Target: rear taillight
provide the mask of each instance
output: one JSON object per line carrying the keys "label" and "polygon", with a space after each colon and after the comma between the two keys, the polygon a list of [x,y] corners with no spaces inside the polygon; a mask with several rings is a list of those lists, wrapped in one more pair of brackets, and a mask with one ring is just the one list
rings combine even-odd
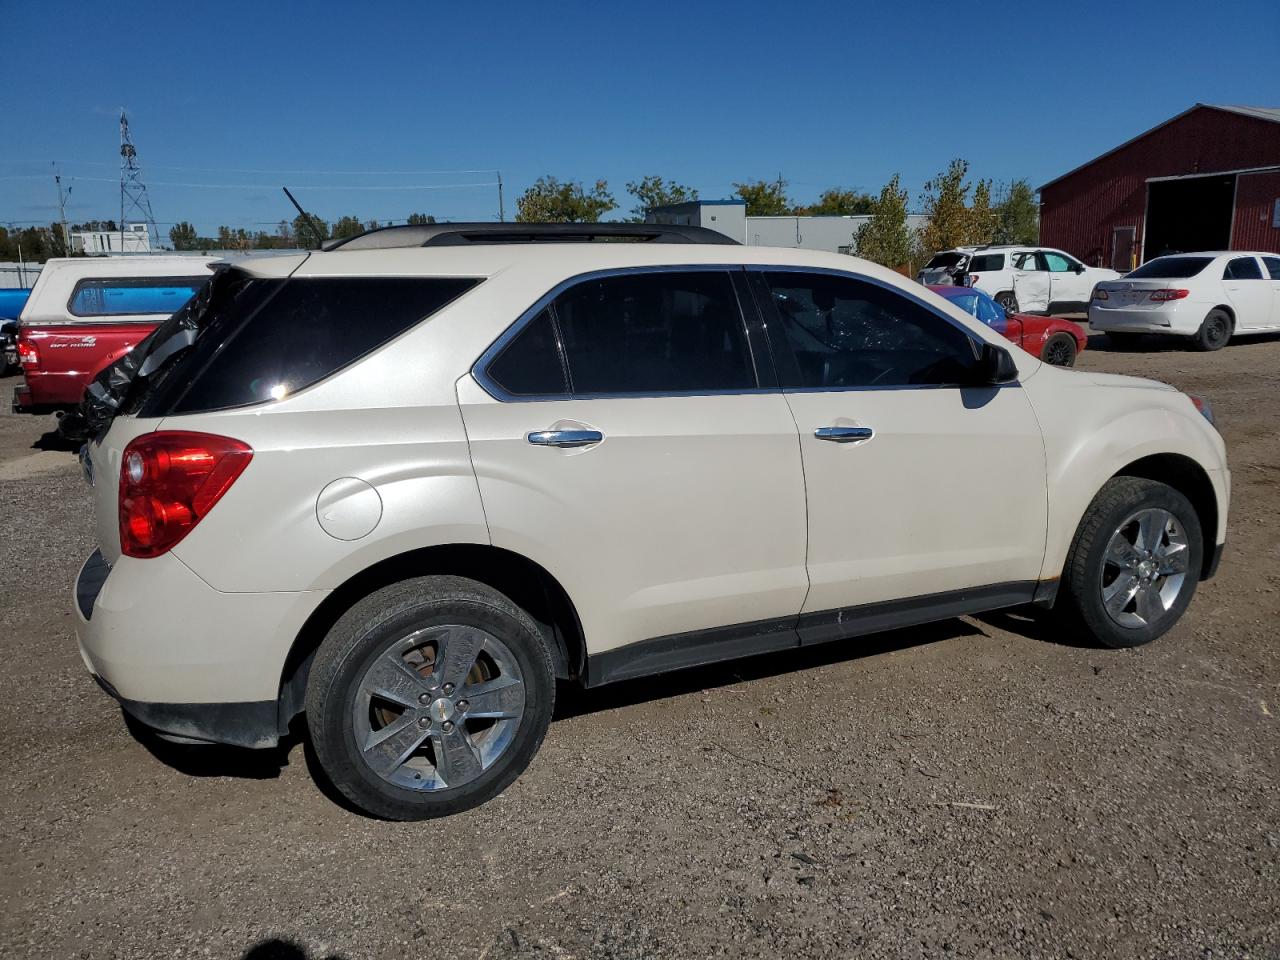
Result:
{"label": "rear taillight", "polygon": [[969,274],[964,277],[964,286],[970,287],[974,287],[979,279],[979,275]]}
{"label": "rear taillight", "polygon": [[1092,293],[1091,298],[1094,301],[1105,301],[1109,300],[1109,292],[1105,289],[1099,288],[1095,288]]}
{"label": "rear taillight", "polygon": [[1190,291],[1187,289],[1166,289],[1151,292],[1149,299],[1154,302],[1164,302],[1177,300],[1185,298],[1189,295]]}
{"label": "rear taillight", "polygon": [[214,506],[248,465],[254,451],[239,440],[215,435],[181,431],[163,431],[142,435],[127,445],[122,460],[119,495],[119,528],[122,553],[133,558],[151,558],[163,554],[180,542]]}
{"label": "rear taillight", "polygon": [[27,340],[18,340],[17,349],[20,364],[26,367],[34,368],[38,368],[40,362],[39,353],[34,343]]}

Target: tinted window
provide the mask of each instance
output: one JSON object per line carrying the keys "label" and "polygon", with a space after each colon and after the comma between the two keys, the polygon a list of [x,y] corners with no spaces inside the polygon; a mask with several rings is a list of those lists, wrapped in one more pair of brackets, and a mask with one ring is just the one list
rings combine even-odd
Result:
{"label": "tinted window", "polygon": [[788,377],[799,381],[784,386],[813,388],[879,387],[965,383],[977,358],[973,342],[966,333],[922,305],[899,294],[867,282],[845,277],[778,272],[766,275],[780,316],[782,334],[796,361],[798,373]]}
{"label": "tinted window", "polygon": [[521,396],[557,396],[567,394],[568,388],[560,352],[557,344],[552,315],[549,309],[543,311],[520,332],[498,355],[486,369],[487,374],[497,385],[510,394]]}
{"label": "tinted window", "polygon": [[1263,262],[1272,280],[1280,280],[1280,258],[1268,257],[1264,257]]}
{"label": "tinted window", "polygon": [[674,392],[717,392],[757,387],[743,322],[730,277],[723,271],[630,274],[585,281],[567,290],[554,301],[554,310],[564,348],[572,393],[577,394],[644,394]]}
{"label": "tinted window", "polygon": [[1242,280],[1247,279],[1261,279],[1262,275],[1256,259],[1252,257],[1242,257],[1233,259],[1229,262],[1224,273],[1224,279]]}
{"label": "tinted window", "polygon": [[972,258],[968,267],[969,272],[978,273],[1003,270],[1005,263],[1005,254],[986,254],[976,255]]}
{"label": "tinted window", "polygon": [[1212,257],[1176,256],[1156,258],[1126,275],[1131,278],[1174,279],[1190,278],[1202,272],[1212,261]]}
{"label": "tinted window", "polygon": [[[304,278],[278,282],[266,299],[243,294],[203,327],[197,341],[170,376],[173,381],[190,383],[175,396],[170,413],[182,413],[224,408],[280,398],[315,383],[409,329],[479,282],[471,279]],[[257,288],[252,280],[245,282],[249,294]]]}
{"label": "tinted window", "polygon": [[73,316],[82,317],[141,315],[170,315],[179,309],[209,279],[210,273],[202,276],[178,277],[84,279],[76,284],[67,309]]}

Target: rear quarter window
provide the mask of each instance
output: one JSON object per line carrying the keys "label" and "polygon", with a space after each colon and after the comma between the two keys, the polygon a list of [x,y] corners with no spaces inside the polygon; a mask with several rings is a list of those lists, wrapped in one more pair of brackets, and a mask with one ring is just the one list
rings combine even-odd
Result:
{"label": "rear quarter window", "polygon": [[88,278],[78,281],[68,302],[68,312],[73,316],[82,318],[149,315],[169,315],[181,308],[211,275],[207,273],[199,276],[146,278]]}
{"label": "rear quarter window", "polygon": [[183,387],[159,391],[142,415],[158,416],[230,408],[282,398],[314,384],[344,368],[421,322],[480,282],[471,278],[297,278],[273,283],[268,296],[243,296],[244,309],[231,305],[203,332],[167,379]]}

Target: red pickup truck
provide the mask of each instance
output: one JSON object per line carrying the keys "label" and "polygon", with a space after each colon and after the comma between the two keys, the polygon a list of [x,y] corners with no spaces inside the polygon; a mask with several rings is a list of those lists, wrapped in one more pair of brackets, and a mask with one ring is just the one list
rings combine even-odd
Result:
{"label": "red pickup truck", "polygon": [[211,275],[212,257],[156,255],[119,257],[52,259],[45,264],[19,319],[17,350],[25,382],[14,389],[13,411],[40,413],[78,406],[88,383],[104,368],[130,350],[164,319],[182,306]]}

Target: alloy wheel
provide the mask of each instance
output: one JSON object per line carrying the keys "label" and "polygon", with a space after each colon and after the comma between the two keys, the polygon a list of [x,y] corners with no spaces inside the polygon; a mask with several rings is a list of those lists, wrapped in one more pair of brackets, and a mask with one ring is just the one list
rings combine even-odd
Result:
{"label": "alloy wheel", "polygon": [[1145,508],[1132,514],[1115,529],[1107,545],[1099,583],[1104,609],[1113,621],[1122,627],[1134,629],[1154,626],[1167,616],[1177,600],[1187,574],[1188,537],[1173,513],[1159,508]]}

